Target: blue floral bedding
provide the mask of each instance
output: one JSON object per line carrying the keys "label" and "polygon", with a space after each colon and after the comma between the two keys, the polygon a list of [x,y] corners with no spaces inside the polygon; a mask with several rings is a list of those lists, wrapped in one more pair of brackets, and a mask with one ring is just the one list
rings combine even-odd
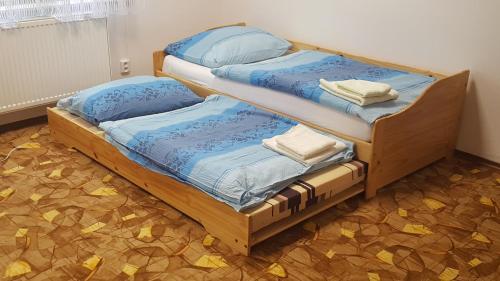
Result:
{"label": "blue floral bedding", "polygon": [[57,106],[79,116],[96,125],[105,121],[112,121],[158,113],[165,112],[192,105],[204,101],[184,85],[174,79],[165,77],[141,76],[134,77],[117,80],[106,83],[87,89],[78,92],[72,96],[59,100]]}
{"label": "blue floral bedding", "polygon": [[[410,104],[420,96],[428,86],[434,82],[436,78],[381,67],[364,63],[337,55],[314,51],[301,51],[289,55],[256,63],[223,66],[212,70],[213,75],[240,82],[267,88],[295,95],[360,118],[370,124],[374,123],[377,119],[400,111]],[[396,100],[370,105],[362,107],[323,91],[318,85],[321,78],[331,81],[335,81],[351,79],[356,79],[387,83],[400,93],[400,97]]]}
{"label": "blue floral bedding", "polygon": [[214,95],[208,97],[204,102],[174,111],[124,120],[100,123],[100,127],[105,130],[107,140],[113,144],[130,159],[148,168],[190,184],[238,210],[244,209],[260,203],[274,195],[302,175],[333,164],[351,161],[354,155],[352,142],[335,138],[347,143],[347,149],[314,166],[306,166],[262,146],[262,140],[284,133],[298,123],[287,118],[258,109],[250,105],[228,97]]}

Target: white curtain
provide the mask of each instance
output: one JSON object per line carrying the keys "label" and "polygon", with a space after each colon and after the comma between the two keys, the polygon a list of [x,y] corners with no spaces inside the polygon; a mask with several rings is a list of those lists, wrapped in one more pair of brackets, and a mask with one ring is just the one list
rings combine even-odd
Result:
{"label": "white curtain", "polygon": [[0,0],[0,28],[10,28],[14,27],[21,21],[30,20],[40,18],[54,18],[61,21],[75,21],[93,18],[101,18],[106,17],[111,14],[126,14],[133,4],[135,0]]}

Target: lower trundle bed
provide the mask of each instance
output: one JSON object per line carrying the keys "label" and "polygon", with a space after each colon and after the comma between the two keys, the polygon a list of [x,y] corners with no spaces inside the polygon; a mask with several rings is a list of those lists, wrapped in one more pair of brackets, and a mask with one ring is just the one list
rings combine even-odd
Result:
{"label": "lower trundle bed", "polygon": [[[48,108],[48,118],[51,131],[54,138],[68,146],[76,149],[124,177],[145,190],[200,223],[208,232],[222,241],[241,254],[249,255],[252,247],[266,239],[298,223],[351,197],[364,192],[365,164],[359,161],[352,161],[324,168],[306,175],[302,176],[270,198],[257,205],[242,211],[237,211],[232,207],[215,199],[199,189],[187,183],[153,171],[131,160],[118,149],[106,140],[104,131],[79,117],[59,108]],[[214,92],[194,86],[190,88],[199,95],[205,97]]]}

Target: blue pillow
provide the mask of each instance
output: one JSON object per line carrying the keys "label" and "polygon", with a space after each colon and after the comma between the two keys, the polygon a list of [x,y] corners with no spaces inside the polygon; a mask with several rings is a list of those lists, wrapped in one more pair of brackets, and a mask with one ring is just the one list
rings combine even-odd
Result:
{"label": "blue pillow", "polygon": [[213,68],[234,64],[242,64],[260,61],[278,57],[286,53],[291,46],[289,42],[283,39],[275,37],[271,34],[254,27],[232,26],[206,31],[168,45],[165,49],[165,53],[172,55],[187,61],[208,67]]}
{"label": "blue pillow", "polygon": [[202,99],[181,83],[171,78],[159,78],[151,76],[137,76],[137,77],[122,79],[106,83],[84,90],[77,92],[75,95],[59,100],[57,106],[81,117],[93,124],[98,124],[105,121],[112,121],[153,114],[170,111],[181,108],[190,106],[203,101]]}

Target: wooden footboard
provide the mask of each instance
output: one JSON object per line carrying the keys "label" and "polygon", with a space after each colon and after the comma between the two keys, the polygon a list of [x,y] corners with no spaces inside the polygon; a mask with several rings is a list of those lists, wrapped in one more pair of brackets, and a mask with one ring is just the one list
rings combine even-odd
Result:
{"label": "wooden footboard", "polygon": [[[437,81],[433,84],[411,105],[401,112],[377,120],[374,125],[371,142],[367,142],[350,136],[311,124],[282,112],[279,113],[311,126],[339,136],[354,142],[358,159],[368,164],[368,170],[366,190],[366,197],[370,198],[376,194],[377,190],[442,158],[451,156],[455,148],[461,114],[469,76],[469,70],[449,76],[430,71],[355,55],[336,50],[327,49],[305,43],[290,41],[292,45],[291,51],[308,50],[315,50],[337,54],[363,62],[381,66],[435,77]],[[195,90],[205,87],[171,74],[162,73],[163,62],[166,55],[162,50],[153,53],[154,75],[159,76],[169,76],[179,80]],[[208,93],[217,93],[212,89],[207,89]],[[222,93],[230,96],[232,93]]]}
{"label": "wooden footboard", "polygon": [[402,112],[377,120],[375,124],[372,137],[373,149],[369,166],[366,192],[367,198],[375,195],[377,190],[386,185],[426,166],[442,158],[451,156],[455,149],[459,123],[467,86],[469,71],[465,71],[455,75],[440,79],[428,88],[426,92],[413,104]]}

